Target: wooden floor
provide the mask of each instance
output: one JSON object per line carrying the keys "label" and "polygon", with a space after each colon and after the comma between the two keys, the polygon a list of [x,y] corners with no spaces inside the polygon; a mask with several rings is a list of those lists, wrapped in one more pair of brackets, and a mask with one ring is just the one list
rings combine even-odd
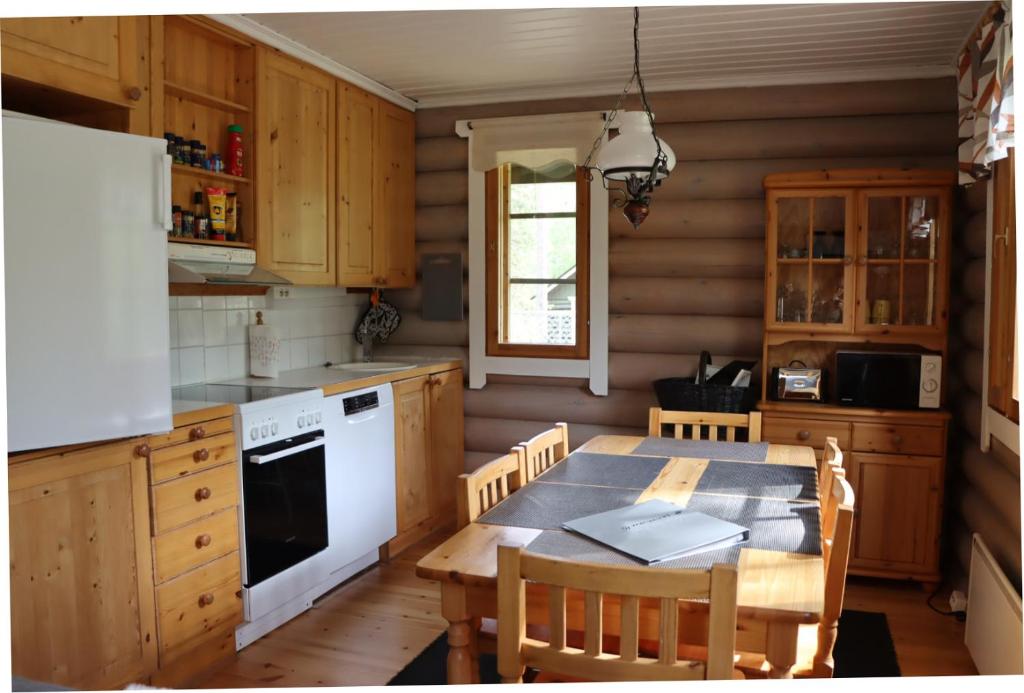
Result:
{"label": "wooden floor", "polygon": [[[198,687],[212,688],[371,685],[384,685],[447,627],[441,615],[438,585],[415,577],[415,562],[445,537],[434,537],[415,545],[383,567],[378,565],[321,599],[313,608],[243,650],[236,659],[201,682]],[[926,593],[915,584],[852,578],[847,590],[845,608],[886,613],[903,676],[964,675],[977,673],[963,644],[963,625],[952,618],[936,614],[925,605]],[[948,606],[937,596],[936,606]]]}

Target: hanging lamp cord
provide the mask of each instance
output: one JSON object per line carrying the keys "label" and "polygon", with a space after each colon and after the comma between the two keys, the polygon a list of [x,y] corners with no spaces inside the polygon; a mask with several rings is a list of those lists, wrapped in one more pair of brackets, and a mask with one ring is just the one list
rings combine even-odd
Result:
{"label": "hanging lamp cord", "polygon": [[657,135],[655,121],[647,97],[644,82],[640,72],[639,12],[639,7],[634,7],[634,27],[633,31],[634,53],[634,75],[638,85],[643,108],[648,118],[652,130],[652,134],[656,147],[656,154],[646,186],[647,191],[652,190],[655,184],[657,171],[666,157],[660,145],[660,141]]}

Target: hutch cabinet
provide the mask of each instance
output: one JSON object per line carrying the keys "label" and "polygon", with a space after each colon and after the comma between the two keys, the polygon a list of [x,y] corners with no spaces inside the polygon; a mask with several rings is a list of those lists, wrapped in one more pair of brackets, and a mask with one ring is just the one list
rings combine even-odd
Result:
{"label": "hutch cabinet", "polygon": [[839,406],[828,386],[822,403],[775,401],[769,390],[770,369],[791,364],[824,369],[827,384],[835,380],[834,362],[837,349],[946,354],[952,171],[871,169],[820,171],[766,176],[766,265],[762,395],[763,439],[771,442],[810,445],[821,455],[826,437],[835,436],[843,453],[847,476],[856,493],[854,536],[849,568],[851,573],[937,582],[940,578],[938,556],[948,413],[941,410],[870,409]]}

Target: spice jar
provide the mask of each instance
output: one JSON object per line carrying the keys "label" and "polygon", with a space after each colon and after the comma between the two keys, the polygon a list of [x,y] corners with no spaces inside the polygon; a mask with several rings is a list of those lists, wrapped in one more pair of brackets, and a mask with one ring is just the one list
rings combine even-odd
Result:
{"label": "spice jar", "polygon": [[164,132],[164,138],[167,142],[167,146],[166,153],[171,156],[174,157],[176,149],[176,138],[174,133],[168,132]]}
{"label": "spice jar", "polygon": [[187,166],[191,165],[191,140],[186,140],[182,139],[180,150],[181,163]]}
{"label": "spice jar", "polygon": [[182,211],[182,237],[193,238],[195,237],[195,217],[193,212],[189,211]]}
{"label": "spice jar", "polygon": [[190,165],[194,167],[201,168],[202,166],[202,161],[205,156],[205,147],[199,140],[191,140],[190,143],[191,152],[190,157]]}
{"label": "spice jar", "polygon": [[183,138],[179,136],[175,136],[174,141],[175,142],[173,156],[174,163],[180,165],[185,163],[183,156],[185,147]]}
{"label": "spice jar", "polygon": [[172,205],[172,229],[170,233],[172,237],[182,237],[182,212],[181,207],[177,205]]}
{"label": "spice jar", "polygon": [[232,175],[240,177],[244,175],[243,158],[242,126],[238,124],[232,124],[228,126],[228,160],[227,171]]}

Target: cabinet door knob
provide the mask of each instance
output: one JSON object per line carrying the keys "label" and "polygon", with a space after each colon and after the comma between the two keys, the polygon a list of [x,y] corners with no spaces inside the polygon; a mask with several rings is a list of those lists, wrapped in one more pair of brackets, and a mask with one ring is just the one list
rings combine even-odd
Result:
{"label": "cabinet door knob", "polygon": [[150,455],[151,449],[148,444],[143,443],[136,446],[134,450],[134,455],[139,458],[145,458]]}
{"label": "cabinet door knob", "polygon": [[853,257],[849,255],[844,255],[843,258],[843,264],[847,266],[852,265],[854,261]]}
{"label": "cabinet door knob", "polygon": [[209,458],[209,450],[206,448],[202,448],[194,452],[193,457],[195,462],[197,463],[205,461]]}
{"label": "cabinet door knob", "polygon": [[214,595],[211,593],[203,593],[199,598],[198,602],[200,607],[204,607],[210,605],[214,602]]}
{"label": "cabinet door knob", "polygon": [[205,533],[198,536],[195,541],[196,548],[201,548],[209,546],[212,540],[211,536]]}
{"label": "cabinet door knob", "polygon": [[810,437],[810,431],[806,430],[802,430],[798,432],[797,436],[799,440],[804,441],[808,440]]}
{"label": "cabinet door knob", "polygon": [[901,444],[903,440],[902,436],[898,434],[894,434],[892,437],[892,443],[897,446]]}
{"label": "cabinet door knob", "polygon": [[199,502],[203,500],[211,498],[211,490],[207,487],[203,487],[196,490],[195,495],[196,501]]}
{"label": "cabinet door knob", "polygon": [[137,101],[141,99],[142,95],[142,90],[137,86],[133,86],[126,89],[126,95],[129,99],[133,101]]}
{"label": "cabinet door knob", "polygon": [[201,426],[196,426],[190,430],[189,436],[190,440],[196,440],[204,438],[206,434],[205,429]]}
{"label": "cabinet door knob", "polygon": [[867,261],[865,256],[861,255],[863,256],[858,256],[857,260],[856,261],[857,265],[862,266],[866,265]]}

